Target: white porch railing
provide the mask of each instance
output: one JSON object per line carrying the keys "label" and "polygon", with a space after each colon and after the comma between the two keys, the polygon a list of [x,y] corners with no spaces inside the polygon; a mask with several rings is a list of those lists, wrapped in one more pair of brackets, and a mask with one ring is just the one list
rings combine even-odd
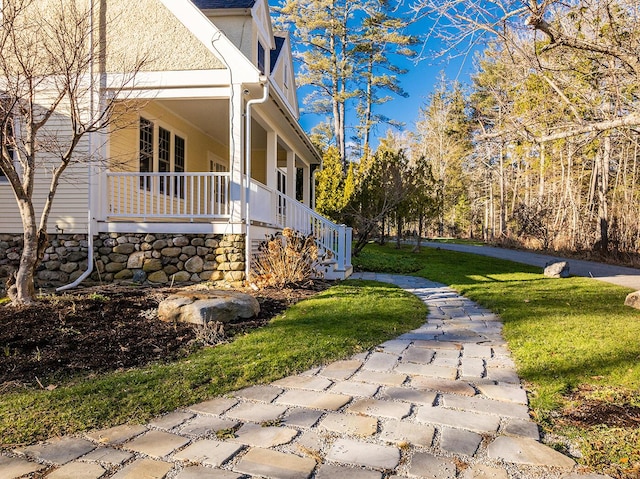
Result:
{"label": "white porch railing", "polygon": [[281,193],[275,191],[275,203],[276,225],[282,228],[289,227],[306,235],[310,234],[314,236],[318,245],[326,251],[331,252],[338,271],[345,271],[351,268],[352,229],[344,225],[339,225],[332,222],[305,205]]}
{"label": "white porch railing", "polygon": [[208,219],[229,218],[230,214],[229,193],[230,173],[151,173],[129,172],[107,172],[107,190],[109,206],[108,213],[109,218],[139,218],[152,219],[171,218]]}

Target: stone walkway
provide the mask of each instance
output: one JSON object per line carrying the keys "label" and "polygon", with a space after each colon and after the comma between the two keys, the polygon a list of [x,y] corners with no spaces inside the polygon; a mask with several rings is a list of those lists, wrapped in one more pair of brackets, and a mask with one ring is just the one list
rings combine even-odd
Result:
{"label": "stone walkway", "polygon": [[428,319],[423,327],[380,345],[372,351],[263,386],[253,387],[164,415],[146,425],[118,427],[91,432],[81,437],[58,438],[0,455],[0,479],[45,476],[49,479],[147,478],[220,479],[259,477],[282,479],[400,479],[404,478],[465,479],[559,479],[600,478],[606,476],[580,475],[573,460],[540,443],[537,425],[529,419],[527,399],[501,334],[502,325],[498,317],[443,286],[420,278],[364,273],[358,277],[395,283],[420,297],[429,307]]}

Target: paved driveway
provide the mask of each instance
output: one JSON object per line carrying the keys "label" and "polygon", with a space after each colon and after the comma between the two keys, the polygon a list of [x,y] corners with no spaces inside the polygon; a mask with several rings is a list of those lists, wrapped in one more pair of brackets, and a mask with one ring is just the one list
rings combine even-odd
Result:
{"label": "paved driveway", "polygon": [[509,260],[530,265],[544,267],[548,261],[568,261],[570,266],[570,272],[574,275],[588,277],[626,287],[636,290],[640,290],[640,269],[605,264],[589,261],[557,257],[548,255],[494,247],[459,244],[452,244],[436,242],[423,242],[424,246],[463,252]]}

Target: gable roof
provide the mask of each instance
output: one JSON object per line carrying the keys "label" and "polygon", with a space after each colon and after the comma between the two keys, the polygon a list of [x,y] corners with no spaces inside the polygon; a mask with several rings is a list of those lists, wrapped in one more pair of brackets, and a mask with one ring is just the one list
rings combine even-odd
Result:
{"label": "gable roof", "polygon": [[244,8],[252,8],[255,4],[257,0],[191,0],[198,8],[203,9],[221,9]]}

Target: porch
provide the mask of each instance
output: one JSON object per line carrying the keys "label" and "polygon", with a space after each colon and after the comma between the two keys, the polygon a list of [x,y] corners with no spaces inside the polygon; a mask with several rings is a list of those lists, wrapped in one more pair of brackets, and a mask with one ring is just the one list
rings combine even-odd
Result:
{"label": "porch", "polygon": [[[233,182],[231,174],[226,172],[150,173],[128,172],[106,172],[106,208],[103,230],[122,231],[128,226],[138,229],[144,224],[146,230],[153,231],[153,225],[160,225],[164,228],[171,228],[176,232],[229,232],[246,234],[251,247],[255,250],[255,245],[264,239],[264,232],[272,233],[288,227],[307,235],[313,235],[319,248],[328,254],[329,261],[319,266],[327,279],[343,279],[351,275],[351,247],[352,233],[351,228],[333,223],[295,199],[254,179],[250,180],[248,196],[244,177],[242,186]],[[245,231],[247,211],[249,215],[249,231]]]}

